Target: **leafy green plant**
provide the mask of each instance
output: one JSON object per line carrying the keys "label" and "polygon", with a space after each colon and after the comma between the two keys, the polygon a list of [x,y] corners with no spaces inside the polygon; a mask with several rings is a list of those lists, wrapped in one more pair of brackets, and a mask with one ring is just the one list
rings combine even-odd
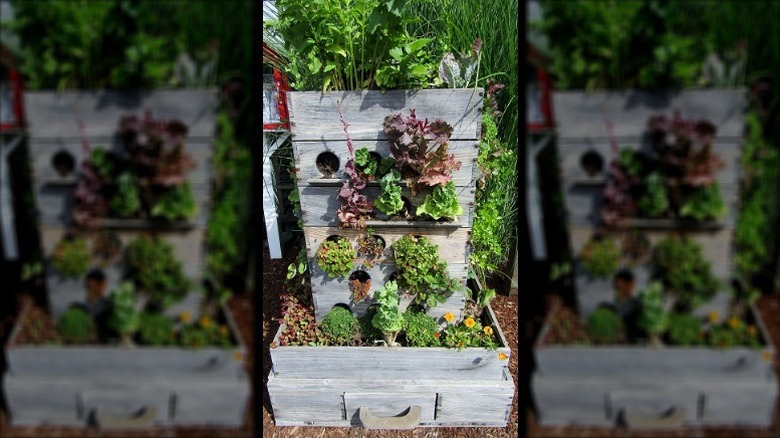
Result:
{"label": "leafy green plant", "polygon": [[676,297],[675,307],[679,310],[689,310],[712,298],[720,287],[720,282],[712,275],[710,263],[703,256],[701,247],[687,237],[669,236],[659,242],[655,248],[653,258],[655,270],[655,277],[659,279],[667,289],[674,293]]}
{"label": "leafy green plant", "polygon": [[355,151],[355,169],[370,181],[376,179],[381,178],[390,171],[394,164],[394,160],[390,157],[379,158],[372,155],[367,148],[361,148],[356,150]]}
{"label": "leafy green plant", "polygon": [[401,175],[397,170],[393,169],[380,179],[381,192],[379,197],[375,200],[374,205],[380,211],[388,215],[396,214],[404,209],[404,204],[401,195],[402,189],[397,183],[401,180]]}
{"label": "leafy green plant", "polygon": [[299,252],[296,258],[295,262],[289,264],[288,267],[286,278],[289,281],[294,280],[296,277],[301,276],[308,270],[308,261],[306,251],[306,249],[302,247]]}
{"label": "leafy green plant", "polygon": [[280,336],[280,346],[316,345],[326,345],[327,339],[320,328],[320,324],[316,323],[315,319],[311,310],[305,306],[293,295],[282,296],[282,313],[283,317],[282,321],[286,326]]}
{"label": "leafy green plant", "polygon": [[66,235],[58,242],[53,251],[52,256],[52,261],[55,269],[65,278],[80,278],[85,274],[89,268],[92,255],[87,243],[86,239],[70,235]]}
{"label": "leafy green plant", "polygon": [[202,315],[198,320],[183,326],[179,329],[178,336],[180,344],[183,346],[196,349],[208,345],[215,345],[223,347],[228,347],[232,345],[230,338],[230,332],[227,326],[216,324],[208,315]]}
{"label": "leafy green plant", "polygon": [[703,344],[703,329],[702,324],[699,318],[693,315],[675,312],[669,314],[667,335],[672,344],[684,346],[699,345]]}
{"label": "leafy green plant", "polygon": [[108,320],[108,326],[125,338],[130,338],[140,327],[140,318],[139,313],[135,307],[135,289],[132,283],[127,281],[122,283],[109,295],[112,305],[112,310]]}
{"label": "leafy green plant", "polygon": [[391,245],[397,270],[397,281],[400,288],[415,296],[413,303],[424,309],[429,309],[446,300],[444,294],[460,287],[457,280],[450,278],[447,269],[447,263],[441,260],[438,253],[438,247],[425,237],[416,237],[412,235],[405,235]]}
{"label": "leafy green plant", "polygon": [[580,255],[580,261],[584,269],[592,276],[598,278],[607,278],[619,267],[620,252],[616,245],[612,239],[604,236],[593,236],[584,246]]}
{"label": "leafy green plant", "polygon": [[113,212],[122,218],[131,217],[137,213],[141,206],[141,202],[138,187],[138,182],[135,176],[129,172],[124,172],[117,178],[117,188],[116,192],[111,199],[109,204]]}
{"label": "leafy green plant", "polygon": [[[402,13],[406,2],[402,1],[358,0],[354,1],[340,0],[313,2],[301,0],[281,0],[276,3],[279,11],[278,21],[270,24],[284,40],[290,54],[291,64],[289,71],[293,78],[293,86],[298,89],[313,88],[343,90],[356,90],[380,87],[384,88],[407,87],[415,88],[427,82],[433,67],[421,60],[421,49],[431,40],[410,37],[405,28],[413,19],[410,15]],[[309,23],[318,23],[315,27]]]}
{"label": "leafy green plant", "polygon": [[661,336],[667,329],[669,325],[669,312],[665,309],[663,285],[659,282],[655,281],[649,284],[639,295],[639,299],[641,304],[641,309],[637,321],[637,326],[650,336],[653,343],[659,345]]}
{"label": "leafy green plant", "polygon": [[322,332],[327,336],[331,343],[335,345],[344,345],[354,341],[359,330],[358,320],[350,310],[337,306],[327,313],[323,318],[321,325]]}
{"label": "leafy green plant", "polygon": [[438,325],[435,318],[420,312],[410,311],[404,312],[404,323],[403,330],[405,334],[407,346],[416,347],[434,347],[439,345],[439,341],[436,335],[438,329]]}
{"label": "leafy green plant", "polygon": [[94,321],[90,315],[83,309],[79,307],[71,307],[62,314],[57,321],[56,327],[59,334],[65,343],[72,344],[84,344],[95,340],[96,336],[96,326]]}
{"label": "leafy green plant", "polygon": [[337,238],[337,239],[324,241],[317,250],[316,257],[319,266],[327,275],[333,278],[344,277],[349,274],[353,267],[353,260],[357,255],[348,239],[344,238]]}
{"label": "leafy green plant", "polygon": [[375,341],[382,339],[383,333],[378,328],[373,325],[373,318],[377,313],[378,305],[374,304],[374,305],[369,306],[365,314],[358,319],[360,331],[363,340],[369,344],[371,344]]}
{"label": "leafy green plant", "polygon": [[127,246],[125,252],[125,258],[127,269],[126,278],[130,279],[140,292],[148,294],[150,298],[148,305],[153,308],[165,308],[182,299],[188,291],[190,283],[184,275],[181,262],[175,258],[172,246],[160,237],[154,236],[142,235],[130,242]]}
{"label": "leafy green plant", "polygon": [[687,197],[680,209],[680,215],[683,217],[689,217],[698,220],[714,219],[724,216],[727,212],[727,207],[721,195],[719,185],[716,181],[711,184],[700,187],[692,191]]}
{"label": "leafy green plant", "polygon": [[663,176],[658,172],[653,172],[645,179],[645,192],[638,202],[639,210],[649,217],[654,218],[663,216],[669,208],[670,204],[668,195]]}
{"label": "leafy green plant", "polygon": [[477,39],[472,45],[469,54],[462,53],[456,58],[454,54],[450,52],[445,54],[439,66],[439,78],[451,88],[467,88],[472,82],[472,78],[476,74],[478,79],[478,73],[481,56],[481,51],[482,43],[481,39]]}
{"label": "leafy green plant", "polygon": [[451,172],[460,168],[461,162],[455,160],[455,156],[448,153],[448,143],[453,131],[452,126],[442,119],[437,119],[429,124],[427,119],[421,120],[417,118],[415,112],[412,108],[408,117],[398,113],[386,116],[382,129],[390,138],[390,150],[395,160],[396,167],[400,172],[411,192],[412,197],[416,195],[422,187],[433,187],[446,184],[451,180]]}
{"label": "leafy green plant", "polygon": [[625,327],[622,318],[613,309],[606,307],[599,307],[588,317],[585,323],[585,328],[588,335],[592,342],[596,344],[614,344],[625,340]]}
{"label": "leafy green plant", "polygon": [[147,345],[160,346],[166,346],[175,344],[173,321],[165,315],[152,313],[144,311],[139,314],[139,335],[141,342]]}
{"label": "leafy green plant", "polygon": [[459,205],[457,192],[453,181],[450,181],[444,185],[438,185],[434,187],[433,192],[425,197],[423,203],[418,206],[416,212],[417,216],[425,214],[436,220],[443,218],[453,220],[457,220],[457,216],[464,214],[463,208]]}
{"label": "leafy green plant", "polygon": [[152,207],[151,212],[151,217],[159,217],[171,220],[191,218],[197,214],[198,210],[195,200],[192,194],[190,183],[187,181],[182,184],[171,187],[158,196],[156,202]]}
{"label": "leafy green plant", "polygon": [[399,307],[398,284],[394,281],[389,281],[380,289],[375,292],[374,298],[379,305],[372,320],[372,325],[383,333],[384,337],[385,345],[389,347],[398,346],[395,340],[399,332],[403,329],[404,323],[404,317]]}

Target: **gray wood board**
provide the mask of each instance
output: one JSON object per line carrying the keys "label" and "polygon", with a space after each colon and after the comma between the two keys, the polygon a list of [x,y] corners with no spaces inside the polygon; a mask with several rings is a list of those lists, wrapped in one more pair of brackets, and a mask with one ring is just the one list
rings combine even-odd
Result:
{"label": "gray wood board", "polygon": [[[299,191],[301,204],[302,215],[305,225],[334,227],[338,225],[337,212],[340,206],[337,194],[340,187],[325,187],[309,186],[307,187],[300,187]],[[456,225],[462,227],[471,227],[475,195],[473,187],[457,188],[459,203],[465,213],[458,217],[458,221],[449,221],[446,225]],[[414,197],[410,196],[409,188],[402,188],[402,196],[410,200],[413,210],[423,203],[427,191],[419,193]],[[361,191],[370,199],[376,199],[381,192],[379,187],[367,187]],[[419,227],[425,227],[434,222],[419,221]],[[392,222],[387,224],[392,227]]]}
{"label": "gray wood board", "polygon": [[[374,235],[382,237],[385,242],[385,249],[382,256],[373,261],[380,263],[392,258],[392,252],[391,245],[404,236],[409,234],[423,236],[439,248],[438,254],[441,259],[449,263],[468,263],[468,244],[471,232],[471,228],[433,228],[417,227],[413,228],[395,227],[374,228]],[[304,234],[306,238],[306,246],[309,257],[315,257],[320,245],[330,236],[340,236],[348,238],[354,249],[358,248],[357,238],[366,234],[366,230],[357,230],[349,228],[341,229],[337,227],[316,227],[304,226]]]}
{"label": "gray wood board", "polygon": [[478,139],[481,128],[482,89],[426,89],[424,90],[389,90],[384,92],[376,90],[357,92],[352,91],[323,93],[319,92],[288,92],[287,96],[292,135],[294,141],[311,140],[347,140],[338,110],[338,104],[348,126],[348,133],[353,140],[367,140],[386,139],[382,124],[386,117],[400,112],[404,115],[408,115],[410,109],[414,109],[418,118],[432,120],[441,118],[454,127],[452,139]]}
{"label": "gray wood board", "polygon": [[[301,142],[297,141],[293,143],[296,150],[296,162],[298,182],[298,186],[307,185],[310,179],[324,178],[322,174],[317,168],[317,157],[324,152],[329,152],[335,154],[339,161],[339,168],[335,169],[339,178],[343,181],[343,171],[345,164],[351,158],[345,141],[323,141]],[[475,140],[456,140],[449,142],[448,153],[455,156],[455,160],[461,162],[460,169],[452,172],[452,179],[458,187],[473,185],[478,176],[476,161],[478,150]],[[353,147],[355,151],[365,147],[370,152],[376,152],[383,157],[392,157],[387,140],[367,140],[365,141],[353,141]]]}
{"label": "gray wood board", "polygon": [[449,380],[411,379],[409,375],[395,380],[379,379],[294,379],[277,376],[272,372],[269,376],[267,385],[274,414],[275,423],[280,426],[329,426],[348,427],[356,425],[351,419],[345,419],[343,394],[386,394],[388,403],[407,394],[436,393],[435,420],[421,422],[420,427],[455,426],[482,426],[505,427],[516,391],[512,380],[485,380],[465,379]]}
{"label": "gray wood board", "polygon": [[656,382],[666,379],[672,379],[680,383],[688,381],[707,382],[752,383],[770,385],[776,394],[777,379],[772,370],[771,363],[763,359],[763,351],[744,347],[735,347],[728,349],[722,349],[702,347],[675,347],[653,348],[637,346],[617,346],[595,347],[569,346],[545,346],[535,350],[538,377],[559,382],[596,381],[625,385]]}
{"label": "gray wood board", "polygon": [[718,127],[717,136],[722,137],[741,137],[744,127],[743,118],[747,103],[746,89],[698,90],[654,92],[632,90],[626,91],[585,92],[579,91],[553,92],[553,102],[558,136],[563,138],[603,137],[608,136],[604,116],[605,114],[613,124],[614,134],[617,138],[635,136],[644,132],[650,117],[661,113],[671,116],[674,110],[679,110],[684,119],[708,119]]}
{"label": "gray wood board", "polygon": [[78,117],[83,121],[85,134],[88,138],[95,137],[111,137],[117,129],[120,118],[131,113],[143,118],[145,110],[150,110],[154,119],[179,119],[189,127],[188,136],[191,140],[199,137],[212,138],[215,132],[215,115],[218,103],[216,89],[203,89],[201,90],[166,90],[125,92],[104,90],[98,91],[69,91],[65,92],[43,91],[30,91],[24,93],[24,102],[31,138],[81,138],[78,125]]}

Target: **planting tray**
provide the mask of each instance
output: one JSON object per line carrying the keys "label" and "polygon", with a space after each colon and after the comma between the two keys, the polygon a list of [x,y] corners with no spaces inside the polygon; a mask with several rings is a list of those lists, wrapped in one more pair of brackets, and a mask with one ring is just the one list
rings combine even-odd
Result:
{"label": "planting tray", "polygon": [[[278,426],[318,426],[380,428],[384,429],[450,426],[475,426],[506,427],[515,390],[508,366],[511,351],[490,307],[486,313],[499,339],[499,348],[495,351],[478,348],[459,350],[443,348],[390,347],[340,347],[278,346],[270,350],[273,367],[267,383],[275,421]],[[276,346],[284,329],[282,324],[273,340]],[[503,361],[499,357],[499,352],[507,356]]]}
{"label": "planting tray", "polygon": [[6,348],[8,363],[4,384],[10,424],[16,426],[60,425],[69,426],[97,426],[105,429],[165,425],[205,425],[240,426],[243,422],[251,384],[244,368],[243,359],[246,355],[246,347],[241,338],[228,308],[222,306],[237,345],[230,348],[206,347],[194,350],[179,347],[59,346],[26,346],[14,345],[19,328],[18,324]]}
{"label": "planting tray", "polygon": [[611,426],[626,426],[630,428],[657,428],[687,426],[731,425],[770,426],[778,393],[778,382],[771,365],[776,350],[755,307],[751,309],[765,344],[759,349],[740,347],[721,349],[704,347],[586,346],[560,346],[543,344],[549,320],[540,334],[535,350],[537,369],[531,381],[540,424],[547,426],[578,425]]}

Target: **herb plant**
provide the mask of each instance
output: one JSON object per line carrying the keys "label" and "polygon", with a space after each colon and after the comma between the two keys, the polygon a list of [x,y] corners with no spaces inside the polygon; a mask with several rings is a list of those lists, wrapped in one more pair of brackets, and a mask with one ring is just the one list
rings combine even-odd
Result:
{"label": "herb plant", "polygon": [[404,313],[404,331],[407,345],[414,347],[432,347],[439,346],[439,340],[437,336],[438,325],[435,318],[420,312],[412,311],[408,311]]}
{"label": "herb plant", "polygon": [[80,278],[86,273],[90,266],[90,261],[92,255],[86,239],[70,235],[66,235],[58,242],[53,251],[52,256],[53,267],[65,278]]}
{"label": "herb plant", "polygon": [[172,246],[164,240],[156,236],[143,235],[130,242],[127,246],[125,252],[125,258],[127,269],[126,278],[130,279],[139,291],[148,294],[150,298],[148,306],[156,309],[165,308],[182,299],[186,294],[190,286],[189,282],[183,274],[181,262],[175,258]]}
{"label": "herb plant", "polygon": [[146,312],[141,312],[139,316],[139,335],[141,342],[147,345],[158,346],[165,346],[175,344],[173,321],[165,315]]}
{"label": "herb plant", "polygon": [[96,328],[95,323],[91,316],[83,309],[79,307],[71,307],[62,314],[57,321],[56,327],[59,334],[65,343],[72,344],[85,344],[96,339]]}
{"label": "herb plant", "polygon": [[353,268],[353,260],[357,255],[348,239],[344,238],[338,238],[335,240],[327,240],[323,242],[317,250],[316,257],[319,267],[330,277],[335,278],[344,277],[350,273]]}
{"label": "herb plant", "polygon": [[698,317],[688,314],[673,312],[669,314],[668,329],[667,335],[671,343],[675,345],[688,346],[699,345],[703,344],[704,339],[703,335],[704,333],[701,322]]}
{"label": "herb plant", "polygon": [[410,294],[415,295],[413,303],[424,310],[434,307],[439,303],[443,303],[446,299],[444,294],[454,290],[460,286],[457,280],[450,278],[447,269],[447,263],[441,260],[438,254],[438,246],[434,244],[424,237],[416,237],[412,235],[405,235],[391,245],[397,270],[397,281],[400,288]]}
{"label": "herb plant", "polygon": [[109,203],[112,211],[119,217],[125,218],[134,216],[141,206],[141,202],[138,187],[138,182],[134,175],[129,172],[124,172],[117,178],[117,188],[116,192],[111,199]]}
{"label": "herb plant", "polygon": [[398,284],[394,281],[389,281],[380,289],[375,292],[374,298],[379,305],[375,315],[372,320],[372,325],[383,333],[385,345],[389,347],[398,346],[395,340],[398,334],[404,328],[404,317],[399,307]]}
{"label": "herb plant", "polygon": [[598,235],[592,237],[584,246],[580,255],[580,261],[584,269],[591,275],[596,278],[607,278],[619,267],[620,252],[613,240],[607,237]]}
{"label": "herb plant", "polygon": [[654,275],[662,282],[664,286],[676,296],[676,306],[678,310],[689,310],[710,299],[715,295],[720,286],[719,281],[712,275],[710,263],[703,256],[701,247],[687,237],[669,236],[657,243],[654,251],[653,260],[656,271]]}
{"label": "herb plant", "polygon": [[640,211],[649,217],[654,218],[662,217],[667,211],[670,205],[668,196],[663,177],[659,172],[653,172],[645,179],[645,192],[638,203]]}
{"label": "herb plant", "polygon": [[381,178],[389,172],[394,165],[394,161],[391,157],[377,158],[370,153],[367,148],[362,148],[355,151],[355,162],[354,162],[356,171],[369,181]]}
{"label": "herb plant", "polygon": [[692,190],[681,207],[680,212],[680,217],[688,217],[697,220],[715,219],[724,216],[727,212],[727,208],[721,196],[718,182],[715,181],[710,184]]}
{"label": "herb plant", "polygon": [[585,328],[588,335],[592,342],[596,344],[613,344],[618,343],[625,339],[625,327],[622,319],[619,314],[609,307],[599,307],[588,317],[585,323]]}
{"label": "herb plant", "polygon": [[189,183],[185,181],[183,184],[172,187],[164,191],[157,199],[151,210],[151,216],[164,218],[168,220],[173,220],[190,218],[197,214],[198,209]]}
{"label": "herb plant", "polygon": [[637,326],[650,336],[653,344],[660,344],[661,340],[661,335],[667,330],[669,323],[669,313],[665,308],[663,286],[660,282],[651,282],[639,295],[639,299],[641,303],[641,309],[637,321]]}
{"label": "herb plant", "polygon": [[350,310],[338,306],[335,307],[324,316],[321,325],[322,331],[328,338],[333,345],[345,345],[355,340],[359,330],[358,320]]}
{"label": "herb plant", "polygon": [[129,339],[140,327],[140,317],[138,312],[135,307],[135,288],[131,282],[123,282],[109,295],[112,305],[112,310],[108,320],[109,327],[110,327],[122,336],[125,341]]}
{"label": "herb plant", "polygon": [[398,184],[401,178],[400,174],[397,170],[393,169],[382,177],[380,181],[381,191],[380,196],[375,200],[374,205],[380,211],[390,216],[402,211],[404,208],[404,203],[401,196],[402,189]]}

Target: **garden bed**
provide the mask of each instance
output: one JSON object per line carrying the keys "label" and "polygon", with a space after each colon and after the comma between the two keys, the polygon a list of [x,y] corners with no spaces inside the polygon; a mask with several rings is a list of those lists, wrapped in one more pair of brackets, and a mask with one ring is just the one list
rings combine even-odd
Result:
{"label": "garden bed", "polygon": [[629,345],[590,345],[582,323],[578,317],[556,300],[548,314],[545,324],[536,341],[537,368],[532,384],[540,426],[580,425],[603,426],[622,426],[632,428],[658,428],[719,425],[766,426],[772,424],[778,392],[777,379],[771,363],[777,351],[758,311],[752,305],[750,314],[759,330],[762,343],[759,348],[736,346],[729,348]]}

